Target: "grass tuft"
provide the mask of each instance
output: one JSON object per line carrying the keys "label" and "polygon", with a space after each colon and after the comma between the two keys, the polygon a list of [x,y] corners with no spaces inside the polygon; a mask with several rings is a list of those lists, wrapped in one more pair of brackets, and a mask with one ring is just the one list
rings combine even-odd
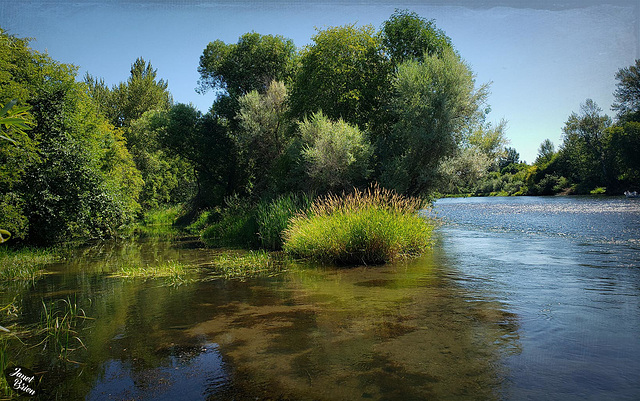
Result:
{"label": "grass tuft", "polygon": [[388,190],[374,186],[364,191],[356,191],[347,195],[329,195],[314,201],[308,214],[295,216],[284,233],[285,242],[283,248],[288,253],[297,257],[311,258],[337,264],[381,264],[401,258],[419,255],[430,247],[430,240],[435,224],[417,213],[425,206],[421,199],[404,197]]}
{"label": "grass tuft", "polygon": [[41,343],[45,349],[50,345],[57,352],[60,359],[72,362],[68,358],[70,353],[74,351],[79,347],[85,348],[84,344],[80,338],[77,330],[81,320],[88,319],[82,309],[78,307],[76,302],[68,298],[62,299],[48,305],[43,301],[43,311],[41,315],[41,333],[45,336]]}
{"label": "grass tuft", "polygon": [[235,279],[246,279],[250,277],[268,277],[276,275],[286,270],[286,259],[276,254],[267,252],[262,249],[257,251],[249,251],[245,253],[231,253],[227,252],[219,255],[213,260],[214,270],[211,276],[216,278]]}
{"label": "grass tuft", "polygon": [[28,280],[33,281],[45,274],[43,267],[47,264],[54,262],[57,258],[54,252],[47,249],[27,248],[23,248],[15,250],[2,247],[0,249],[0,281],[9,281]]}
{"label": "grass tuft", "polygon": [[192,266],[176,261],[167,261],[159,264],[142,266],[140,265],[121,265],[116,271],[110,275],[111,277],[128,278],[165,278],[169,285],[180,285],[192,281],[194,273],[199,270]]}

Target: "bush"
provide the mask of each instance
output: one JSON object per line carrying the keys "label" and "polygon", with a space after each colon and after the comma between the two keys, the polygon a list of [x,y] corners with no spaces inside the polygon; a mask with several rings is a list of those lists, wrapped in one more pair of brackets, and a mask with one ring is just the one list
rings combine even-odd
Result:
{"label": "bush", "polygon": [[338,264],[378,264],[409,256],[418,255],[426,250],[430,245],[430,237],[434,226],[433,222],[419,215],[418,211],[422,208],[423,202],[415,198],[402,197],[390,191],[374,187],[364,192],[356,191],[352,194],[340,196],[327,196],[314,202],[307,215],[299,215],[293,218],[290,225],[284,232],[284,251],[298,257],[307,257]]}
{"label": "bush", "polygon": [[256,211],[249,202],[235,197],[227,199],[227,207],[222,211],[217,213],[213,218],[209,215],[208,219],[212,219],[215,222],[204,230],[201,235],[202,240],[206,245],[211,247],[256,248],[259,244],[257,233],[258,229],[256,218]]}
{"label": "bush", "polygon": [[298,213],[305,213],[311,207],[312,201],[312,197],[304,193],[302,194],[289,194],[280,196],[269,203],[265,202],[258,205],[256,217],[258,228],[258,234],[262,247],[273,250],[281,250],[284,241],[282,236],[284,231],[288,226],[291,219]]}

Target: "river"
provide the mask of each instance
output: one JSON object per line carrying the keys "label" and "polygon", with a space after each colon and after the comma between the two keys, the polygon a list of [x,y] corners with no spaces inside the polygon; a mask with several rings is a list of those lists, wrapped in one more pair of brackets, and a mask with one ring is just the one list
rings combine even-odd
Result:
{"label": "river", "polygon": [[90,317],[75,329],[81,345],[63,360],[41,345],[12,343],[7,352],[10,362],[39,372],[39,398],[106,400],[286,399],[297,400],[417,400],[432,399],[565,400],[640,399],[640,199],[583,197],[438,199],[431,214],[443,221],[435,236],[433,249],[419,259],[381,266],[346,268],[300,264],[276,276],[242,280],[208,279],[172,286],[159,279],[116,279],[108,276],[123,260],[152,265],[168,259],[204,265],[216,251],[199,248],[194,241],[152,239],[105,243],[73,251],[66,260],[46,267],[50,274],[32,284],[1,283],[0,305],[15,299],[20,311],[17,323],[26,327],[39,321],[43,301],[72,300]]}

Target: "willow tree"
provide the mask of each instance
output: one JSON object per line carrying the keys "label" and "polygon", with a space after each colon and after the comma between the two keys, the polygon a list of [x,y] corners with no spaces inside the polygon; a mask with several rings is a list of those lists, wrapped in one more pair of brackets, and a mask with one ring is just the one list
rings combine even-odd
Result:
{"label": "willow tree", "polygon": [[427,195],[436,189],[439,165],[444,158],[453,156],[466,131],[482,117],[481,107],[487,95],[486,87],[476,88],[474,76],[467,64],[452,50],[448,49],[440,56],[424,54],[424,60],[407,60],[399,65],[393,81],[393,89],[392,108],[397,120],[386,143],[388,147],[386,156],[383,161],[382,184],[401,193],[414,196]]}

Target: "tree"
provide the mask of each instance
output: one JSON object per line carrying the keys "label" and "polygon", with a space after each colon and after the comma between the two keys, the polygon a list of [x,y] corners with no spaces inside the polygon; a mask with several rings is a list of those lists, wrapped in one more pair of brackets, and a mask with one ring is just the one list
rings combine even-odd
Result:
{"label": "tree", "polygon": [[140,57],[135,60],[130,69],[130,76],[126,82],[121,82],[109,90],[102,79],[99,80],[86,73],[84,81],[89,86],[89,92],[101,111],[111,122],[115,127],[129,127],[133,121],[139,118],[146,112],[150,110],[168,110],[173,101],[168,89],[168,82],[157,78],[157,69],[153,69],[152,65]]}
{"label": "tree", "polygon": [[607,144],[607,129],[611,126],[612,122],[608,116],[601,114],[602,111],[593,100],[588,99],[585,103],[580,105],[580,114],[572,113],[569,117],[563,129],[563,143],[561,151],[571,167],[574,182],[582,184],[587,190],[600,186],[606,186],[611,180],[608,169]]}
{"label": "tree", "polygon": [[364,184],[370,172],[368,168],[372,151],[371,145],[359,129],[341,120],[333,122],[321,113],[315,113],[308,119],[304,119],[299,125],[299,129],[304,146],[302,156],[306,164],[312,189],[322,192],[337,192],[347,190]]}
{"label": "tree", "polygon": [[85,86],[75,80],[77,68],[69,65],[58,63],[48,57],[29,48],[27,40],[15,38],[1,32],[0,37],[0,63],[3,72],[0,76],[0,104],[10,99],[17,99],[17,105],[30,107],[33,125],[28,134],[15,131],[11,134],[15,144],[5,141],[0,142],[0,202],[3,212],[0,216],[0,224],[6,228],[11,228],[15,238],[38,243],[48,243],[70,238],[107,236],[115,234],[120,226],[131,221],[138,208],[137,198],[141,184],[140,177],[125,146],[123,134],[107,122],[87,95]]}
{"label": "tree", "polygon": [[407,10],[396,10],[388,20],[384,22],[381,33],[382,35],[382,43],[394,64],[398,64],[404,61],[411,60],[421,61],[425,55],[430,56],[440,56],[444,53],[445,49],[452,49],[451,39],[441,30],[436,28],[435,21],[422,18],[414,12],[410,12]]}
{"label": "tree", "polygon": [[282,159],[292,141],[291,128],[288,120],[285,115],[288,110],[287,105],[287,90],[283,82],[272,81],[264,95],[254,91],[250,92],[239,99],[240,109],[237,118],[239,122],[239,128],[234,136],[238,149],[247,165],[249,172],[252,190],[253,194],[260,194],[268,189],[273,191],[281,184],[282,178],[289,172],[278,169],[282,163]]}
{"label": "tree", "polygon": [[615,111],[619,111],[617,116],[620,122],[631,121],[640,122],[640,59],[636,59],[634,65],[621,69],[617,72],[615,77],[618,81],[614,96],[616,101],[611,108]]}
{"label": "tree", "polygon": [[479,126],[473,129],[467,139],[468,144],[477,149],[475,150],[482,152],[490,162],[488,167],[496,169],[499,166],[500,160],[505,151],[505,147],[509,141],[505,136],[505,132],[507,124],[506,120],[502,120],[496,125],[490,124],[479,124]]}
{"label": "tree", "polygon": [[479,108],[486,97],[486,89],[482,87],[476,90],[473,74],[467,65],[451,50],[446,50],[441,57],[425,56],[424,61],[408,60],[399,65],[393,82],[394,92],[392,107],[398,121],[394,126],[390,137],[386,139],[386,144],[389,149],[386,159],[382,161],[383,165],[382,185],[408,195],[427,195],[436,188],[439,164],[445,157],[454,156],[465,130],[477,123],[480,116]]}
{"label": "tree", "polygon": [[194,106],[179,103],[175,105],[167,112],[162,112],[153,124],[153,129],[157,131],[159,141],[167,151],[188,161],[194,172],[197,191],[193,200],[193,206],[194,210],[222,205],[225,196],[234,194],[242,186],[237,183],[246,180],[238,170],[237,163],[238,152],[235,143],[229,136],[226,128],[219,118],[211,114],[202,115]]}
{"label": "tree", "polygon": [[537,157],[534,164],[539,165],[543,165],[550,162],[555,154],[555,148],[553,144],[549,139],[545,139],[541,144],[539,148]]}
{"label": "tree", "polygon": [[341,119],[364,130],[375,120],[383,105],[384,95],[388,93],[390,66],[384,56],[380,40],[372,26],[357,27],[353,24],[319,31],[312,39],[314,43],[304,50],[300,58],[300,66],[293,85],[290,97],[292,115],[300,120],[320,110],[329,118],[335,120]]}
{"label": "tree", "polygon": [[222,41],[218,40],[209,43],[204,50],[199,63],[198,71],[200,75],[198,90],[203,93],[210,89],[214,90],[217,95],[227,95],[233,98],[237,98],[254,90],[260,93],[264,93],[272,81],[288,82],[295,68],[296,50],[292,40],[280,36],[262,35],[252,32],[241,36],[236,44],[226,44]]}

